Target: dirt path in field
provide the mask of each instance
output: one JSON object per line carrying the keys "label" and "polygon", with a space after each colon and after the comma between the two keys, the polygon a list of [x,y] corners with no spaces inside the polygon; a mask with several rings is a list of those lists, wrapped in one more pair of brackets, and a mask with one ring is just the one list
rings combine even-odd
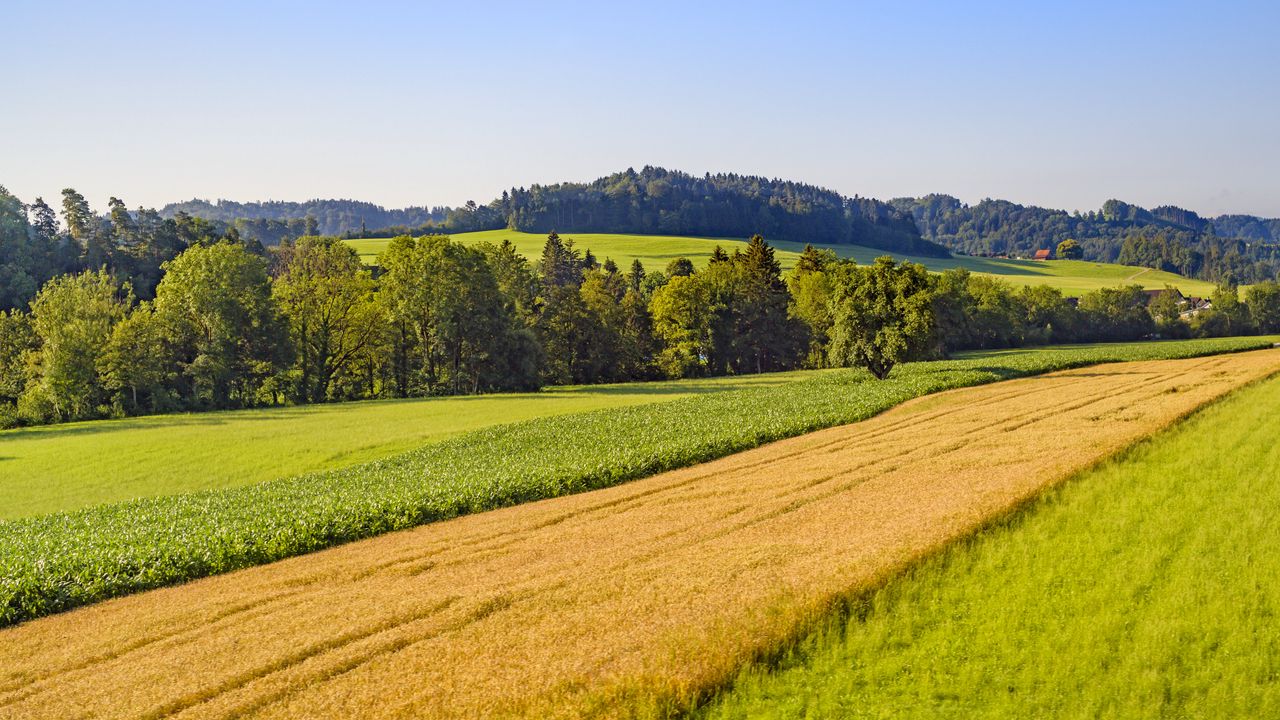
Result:
{"label": "dirt path in field", "polygon": [[728,678],[743,661],[797,632],[839,600],[1074,472],[1165,426],[1191,410],[1247,382],[1280,371],[1280,349],[1199,359],[1109,365],[945,393],[914,401],[870,420],[785,441],[706,464],[607,489],[438,523],[265,566],[105,603],[0,631],[0,717],[340,718],[365,717],[619,716],[654,698],[681,700]]}
{"label": "dirt path in field", "polygon": [[1135,281],[1142,276],[1150,272],[1152,270],[1149,268],[1143,268],[1125,279],[1124,283],[1131,283]]}

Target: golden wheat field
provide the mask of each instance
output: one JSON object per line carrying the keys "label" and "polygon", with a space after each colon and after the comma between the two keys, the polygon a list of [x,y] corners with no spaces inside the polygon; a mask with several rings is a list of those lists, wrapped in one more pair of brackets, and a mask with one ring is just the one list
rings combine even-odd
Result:
{"label": "golden wheat field", "polygon": [[1160,429],[1233,388],[1280,371],[1280,349],[1200,359],[1116,364],[943,393],[911,402],[862,423],[827,430],[618,487],[460,518],[236,573],[104,603],[0,631],[0,716],[29,718],[114,717],[543,717],[645,715],[681,708],[730,678],[738,667],[794,638],[838,602],[1057,482]]}

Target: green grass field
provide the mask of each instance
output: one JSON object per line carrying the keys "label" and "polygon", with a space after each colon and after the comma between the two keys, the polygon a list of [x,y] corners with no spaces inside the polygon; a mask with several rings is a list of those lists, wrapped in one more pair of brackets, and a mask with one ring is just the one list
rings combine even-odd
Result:
{"label": "green grass field", "polygon": [[755,376],[554,388],[536,393],[376,401],[207,413],[155,416],[64,424],[0,432],[0,521],[124,500],[243,485],[309,472],[338,468],[370,461],[488,426],[550,416],[672,400],[694,394],[780,384],[812,375],[805,371]]}
{"label": "green grass field", "polygon": [[1063,486],[1012,519],[932,559],[870,597],[847,621],[835,622],[800,645],[774,672],[754,668],[698,715],[703,718],[1182,718],[1280,716],[1280,469],[1280,378],[1243,390],[1105,466]]}
{"label": "green grass field", "polygon": [[[895,257],[921,263],[934,272],[961,266],[979,274],[998,276],[1016,285],[1046,285],[1058,288],[1071,297],[1096,289],[1138,283],[1152,290],[1171,284],[1189,295],[1208,296],[1214,289],[1210,283],[1147,268],[1081,261],[1058,260],[1045,262],[955,256],[949,259],[899,255]],[[660,270],[677,257],[687,257],[699,264],[704,264],[717,244],[729,251],[747,246],[745,240],[615,234],[563,233],[564,237],[575,239],[578,249],[590,249],[602,261],[609,256],[625,271],[634,259],[640,259],[648,270]],[[453,239],[468,243],[512,241],[520,252],[531,258],[539,258],[546,235],[503,230],[456,234]],[[838,254],[866,265],[886,252],[878,249],[847,245],[826,245]],[[349,241],[366,263],[373,264],[389,243],[388,239],[358,239]],[[771,240],[785,271],[794,266],[804,244]]]}

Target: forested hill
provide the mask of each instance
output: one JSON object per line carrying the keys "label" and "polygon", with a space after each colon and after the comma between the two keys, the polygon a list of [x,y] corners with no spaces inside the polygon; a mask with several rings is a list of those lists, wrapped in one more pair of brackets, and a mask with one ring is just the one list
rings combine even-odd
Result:
{"label": "forested hill", "polygon": [[922,239],[910,216],[879,200],[847,196],[811,185],[762,177],[726,174],[696,176],[648,166],[639,172],[631,169],[586,183],[566,183],[513,190],[498,201],[509,228],[537,233],[560,229],[582,232],[605,232],[742,238],[758,233],[767,237],[791,241],[855,244],[920,255],[947,256],[945,249]]}
{"label": "forested hill", "polygon": [[1280,267],[1280,220],[1238,215],[1203,218],[1193,211],[1171,206],[1161,206],[1150,210],[1117,200],[1108,200],[1100,210],[1083,213],[1021,205],[1003,200],[986,200],[970,206],[949,195],[934,194],[918,198],[899,198],[889,201],[895,208],[911,215],[923,237],[953,250],[975,255],[1029,255],[1040,249],[1053,249],[1064,240],[1076,239],[1084,252],[1084,259],[1145,266],[1209,280],[1248,283],[1274,278]]}
{"label": "forested hill", "polygon": [[[244,203],[225,200],[211,201],[195,199],[189,201],[168,204],[159,211],[162,218],[174,218],[180,213],[209,220],[238,225],[241,233],[251,235],[267,244],[277,244],[282,237],[295,237],[302,234],[338,235],[367,228],[382,228],[394,226],[415,227],[443,221],[448,213],[448,208],[409,207],[402,209],[388,209],[372,203],[352,200],[311,200],[304,202],[269,201]],[[312,218],[313,226],[308,226],[307,218]]]}
{"label": "forested hill", "polygon": [[312,231],[327,235],[385,235],[406,233],[459,232],[508,228],[533,232],[563,231],[685,235],[742,238],[757,234],[790,241],[858,244],[902,253],[946,257],[947,250],[922,238],[909,215],[882,201],[843,195],[811,185],[762,177],[725,174],[697,176],[648,166],[637,173],[633,168],[587,183],[566,183],[515,188],[483,206],[471,202],[460,208],[412,208],[393,210],[350,200],[248,203],[193,201],[167,205],[159,212],[169,219],[182,212],[192,216],[233,224],[240,233],[268,245]]}

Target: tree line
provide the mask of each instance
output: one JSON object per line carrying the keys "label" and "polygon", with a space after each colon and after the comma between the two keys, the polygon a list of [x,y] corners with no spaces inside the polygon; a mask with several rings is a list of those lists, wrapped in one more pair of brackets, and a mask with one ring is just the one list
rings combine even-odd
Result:
{"label": "tree line", "polygon": [[1099,211],[1076,213],[987,199],[970,206],[951,196],[934,194],[918,198],[897,198],[890,204],[912,217],[924,238],[969,255],[1033,255],[1037,250],[1052,249],[1068,239],[1076,242],[1084,259],[1157,268],[1215,282],[1246,284],[1275,279],[1280,269],[1280,221],[1239,215],[1206,219],[1189,210],[1165,205],[1150,210],[1117,200],[1108,200]]}
{"label": "tree line", "polygon": [[[188,201],[168,204],[158,211],[162,217],[171,218],[181,213],[238,226],[242,233],[255,233],[283,231],[280,239],[293,238],[305,235],[338,235],[366,228],[382,228],[394,226],[413,227],[442,222],[449,212],[449,208],[416,206],[399,209],[388,209],[372,203],[346,199],[323,200],[315,199],[303,202],[268,201],[262,202],[209,201],[194,199]],[[254,238],[266,244],[277,244],[255,234]]]}
{"label": "tree line", "polygon": [[1185,320],[1175,290],[1151,297],[1139,287],[1099,290],[1073,302],[1051,287],[1021,288],[959,269],[932,276],[922,266],[885,257],[865,267],[808,246],[793,271],[784,275],[772,247],[758,234],[732,255],[719,248],[701,269],[683,257],[652,271],[637,261],[624,270],[551,232],[537,261],[526,259],[510,243],[465,245],[442,235],[395,238],[374,269],[362,265],[352,247],[335,238],[309,236],[268,249],[230,236],[193,243],[163,262],[153,292],[139,293],[126,264],[57,275],[44,283],[26,308],[0,313],[0,425],[17,425],[161,412],[534,389],[550,384],[588,383],[766,372],[807,367],[860,366],[883,378],[902,360],[943,356],[956,350],[1053,343],[1280,331],[1280,285],[1254,285],[1242,301],[1234,287],[1222,286],[1209,309]]}

